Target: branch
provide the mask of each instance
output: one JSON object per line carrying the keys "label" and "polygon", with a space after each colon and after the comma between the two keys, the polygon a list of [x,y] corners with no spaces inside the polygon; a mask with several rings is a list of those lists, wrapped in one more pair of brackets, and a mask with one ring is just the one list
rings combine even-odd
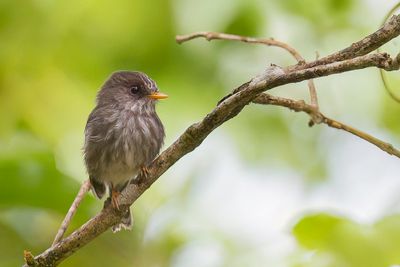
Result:
{"label": "branch", "polygon": [[284,42],[278,41],[272,38],[257,38],[241,36],[230,34],[214,32],[196,32],[191,34],[185,35],[180,35],[176,36],[176,42],[179,44],[197,38],[202,37],[209,41],[214,40],[225,40],[238,41],[248,43],[258,44],[262,44],[270,46],[274,46],[282,48],[286,50],[301,64],[305,63],[304,59],[297,50]]}
{"label": "branch", "polygon": [[302,100],[298,101],[286,98],[278,97],[263,93],[252,101],[257,104],[271,105],[275,105],[284,107],[288,108],[297,112],[304,112],[310,115],[311,117],[316,116],[320,118],[320,122],[334,128],[346,131],[365,140],[391,155],[393,155],[400,158],[400,150],[394,148],[391,144],[378,139],[366,133],[345,124],[327,117],[323,114],[315,109],[312,105],[308,105]]}
{"label": "branch", "polygon": [[359,56],[365,55],[377,49],[394,38],[400,35],[400,15],[394,15],[378,30],[359,41],[354,43],[348,47],[332,54],[301,66],[295,66],[302,68],[308,68],[339,61],[341,61]]}
{"label": "branch", "polygon": [[[288,44],[271,38],[259,38],[249,37],[223,33],[213,32],[196,32],[191,34],[185,35],[180,35],[176,36],[176,40],[178,44],[191,40],[202,37],[209,41],[214,40],[223,40],[238,41],[246,43],[263,44],[269,46],[274,46],[279,47],[289,52],[296,60],[299,65],[305,64],[305,60],[300,54],[297,50]],[[316,90],[314,83],[311,78],[308,82],[309,91],[310,95],[311,103],[314,106],[318,109],[318,102]],[[312,121],[314,122],[314,117],[311,117]]]}
{"label": "branch", "polygon": [[86,180],[81,186],[79,191],[65,217],[57,233],[52,245],[53,246],[61,240],[70,223],[78,208],[85,195],[90,189],[90,181]]}
{"label": "branch", "polygon": [[[357,53],[352,57],[343,61],[324,64],[315,64],[318,60],[308,63],[311,67],[304,67],[300,65],[284,69],[277,67],[267,76],[257,77],[251,81],[243,84],[221,100],[216,107],[199,122],[192,125],[170,146],[157,157],[149,168],[148,177],[138,177],[140,182],[136,184],[132,183],[124,190],[120,197],[121,210],[114,210],[110,205],[106,205],[101,212],[67,237],[34,258],[29,257],[26,266],[55,266],[111,227],[119,222],[124,214],[125,210],[137,200],[159,177],[177,161],[200,145],[205,138],[215,129],[228,120],[236,116],[245,106],[251,102],[261,93],[284,84],[295,83],[306,80],[369,67],[375,67],[384,69],[388,71],[398,69],[397,65],[393,64],[393,60],[386,53],[380,53],[356,57]],[[369,38],[360,49],[366,51],[377,44],[382,44],[397,36],[400,31],[400,17],[396,16],[391,19],[392,23],[397,22],[394,26],[390,24],[377,31],[382,37],[377,34],[373,34],[374,38]],[[389,31],[382,29],[387,27],[397,29]]]}
{"label": "branch", "polygon": [[[387,79],[386,75],[383,70],[380,69],[380,75],[384,88],[391,98],[395,101],[399,103],[400,103],[400,96],[396,95],[392,90]],[[382,25],[383,25],[388,18],[400,7],[400,3],[397,3],[388,13],[385,17],[383,22]],[[399,58],[396,57],[396,61],[399,62]],[[380,50],[378,47],[377,52],[380,52]]]}
{"label": "branch", "polygon": [[327,56],[305,64],[300,55],[295,49],[284,43],[277,41],[272,38],[266,39],[259,39],[248,37],[244,37],[227,34],[223,34],[211,32],[198,32],[187,35],[178,35],[175,40],[179,43],[191,40],[195,38],[203,37],[210,41],[210,40],[217,39],[234,40],[250,43],[259,43],[283,48],[290,52],[300,63],[292,68],[300,69],[309,68],[334,62],[341,61],[368,54],[369,53],[377,49],[394,38],[400,35],[400,15],[394,15],[378,30],[359,41],[354,43],[347,47],[339,51]]}

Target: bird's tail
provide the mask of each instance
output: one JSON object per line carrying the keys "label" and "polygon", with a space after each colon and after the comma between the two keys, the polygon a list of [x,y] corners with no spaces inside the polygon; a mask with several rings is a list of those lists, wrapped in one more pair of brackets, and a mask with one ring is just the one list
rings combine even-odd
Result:
{"label": "bird's tail", "polygon": [[122,229],[127,230],[131,230],[132,228],[133,222],[131,214],[129,207],[126,213],[122,218],[120,222],[112,227],[112,232],[115,233],[121,231]]}

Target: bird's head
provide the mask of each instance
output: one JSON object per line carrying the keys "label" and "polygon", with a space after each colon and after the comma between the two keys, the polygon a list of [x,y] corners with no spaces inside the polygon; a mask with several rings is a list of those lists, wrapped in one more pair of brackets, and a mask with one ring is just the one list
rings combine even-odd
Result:
{"label": "bird's head", "polygon": [[117,71],[112,74],[104,84],[98,94],[97,99],[98,104],[124,105],[128,107],[133,105],[138,106],[145,106],[149,105],[153,106],[157,100],[164,99],[168,97],[166,94],[159,92],[156,83],[145,74],[141,72],[127,71]]}

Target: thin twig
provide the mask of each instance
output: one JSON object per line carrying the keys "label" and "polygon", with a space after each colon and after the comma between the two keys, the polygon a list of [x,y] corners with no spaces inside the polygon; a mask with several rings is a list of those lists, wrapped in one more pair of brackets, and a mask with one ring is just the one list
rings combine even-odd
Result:
{"label": "thin twig", "polygon": [[[319,107],[317,93],[314,81],[309,79],[308,84],[310,96],[310,98],[311,106],[312,106],[318,111],[319,111]],[[320,123],[319,118],[318,116],[311,116],[311,118],[308,124],[310,127],[314,125],[314,124],[318,124]],[[319,57],[319,53],[317,52],[316,52],[316,59],[317,61]]]}
{"label": "thin twig", "polygon": [[309,80],[308,83],[309,91],[310,95],[310,99],[311,105],[318,109],[319,109],[317,93],[316,92],[316,88],[314,83],[313,80]]}
{"label": "thin twig", "polygon": [[[389,84],[389,82],[386,75],[382,69],[379,70],[379,71],[382,82],[385,90],[393,100],[399,103],[400,103],[400,96],[396,95],[392,90]],[[387,14],[384,19],[382,23],[383,26],[384,24],[391,15],[399,8],[400,8],[400,3],[397,3]],[[377,51],[378,52],[380,52],[380,48],[378,46]]]}
{"label": "thin twig", "polygon": [[[316,88],[314,83],[313,80],[309,80],[308,83],[309,88],[310,92],[310,98],[311,105],[315,107],[318,111],[319,110],[318,97],[317,98]],[[315,59],[318,60],[320,56],[318,51],[315,51],[316,55]]]}
{"label": "thin twig", "polygon": [[91,181],[87,180],[82,183],[82,184],[78,193],[70,207],[60,227],[52,244],[52,246],[56,245],[62,238],[68,227],[80,204],[87,192],[89,191],[90,187],[90,182]]}
{"label": "thin twig", "polygon": [[304,112],[308,114],[312,117],[316,116],[320,118],[320,122],[334,128],[346,131],[365,140],[391,155],[393,155],[400,158],[400,150],[396,149],[389,143],[383,141],[355,128],[330,118],[318,111],[311,105],[306,104],[303,100],[298,101],[294,100],[280,97],[273,96],[269,94],[263,93],[252,101],[257,104],[271,105],[275,105],[284,107],[288,108],[297,112]]}
{"label": "thin twig", "polygon": [[[400,16],[394,15],[378,30],[359,41],[352,44],[344,49],[314,61],[303,64],[298,64],[292,67],[298,69],[303,69],[345,60],[365,55],[375,50],[399,35],[400,35]],[[213,35],[207,36],[207,34],[212,32],[198,32],[193,34],[178,36],[176,38],[176,42],[181,43],[199,37],[204,37],[208,40],[212,40]],[[251,38],[247,41],[234,36],[227,35],[225,39],[228,40],[234,40],[246,42],[259,43],[259,40],[251,41]],[[263,44],[273,43],[274,39],[261,39]],[[286,49],[286,44],[279,42],[273,45]],[[292,50],[291,54],[296,57],[298,56],[296,52],[298,52],[289,46],[287,50]],[[297,58],[301,60],[301,56]]]}
{"label": "thin twig", "polygon": [[[187,41],[192,40],[196,38],[204,38],[209,41],[214,40],[226,40],[243,42],[247,43],[262,44],[270,46],[274,46],[279,47],[287,51],[295,58],[299,65],[305,64],[306,61],[296,49],[288,44],[281,41],[276,40],[272,38],[257,38],[216,32],[197,32],[186,35],[180,35],[176,36],[176,41],[180,44]],[[318,110],[318,101],[316,89],[315,85],[312,79],[307,82],[308,84],[311,104]],[[316,118],[310,118],[313,120]],[[318,123],[317,121],[313,123]]]}
{"label": "thin twig", "polygon": [[241,36],[230,34],[214,32],[196,32],[191,34],[185,35],[176,35],[176,42],[180,44],[187,41],[197,38],[202,37],[209,41],[214,40],[225,40],[238,41],[247,43],[262,44],[272,46],[280,47],[288,51],[300,64],[304,64],[304,59],[297,50],[292,47],[284,42],[278,41],[272,38],[257,38]]}

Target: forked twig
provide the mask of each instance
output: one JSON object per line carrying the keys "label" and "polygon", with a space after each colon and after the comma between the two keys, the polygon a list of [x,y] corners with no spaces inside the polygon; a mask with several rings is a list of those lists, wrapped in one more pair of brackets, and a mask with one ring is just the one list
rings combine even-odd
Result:
{"label": "forked twig", "polygon": [[[274,46],[279,47],[287,51],[295,58],[299,65],[305,64],[305,60],[297,50],[288,44],[271,38],[258,38],[242,36],[231,34],[222,33],[216,32],[196,32],[186,35],[180,35],[176,36],[176,40],[179,44],[193,39],[202,37],[209,41],[214,40],[225,40],[238,41],[247,43],[262,44],[270,46]],[[318,111],[319,108],[317,94],[315,85],[312,79],[307,82],[308,83],[311,105],[315,107]],[[310,117],[312,121],[309,124],[310,126],[317,122],[314,117]]]}
{"label": "forked twig", "polygon": [[82,184],[78,193],[70,207],[60,227],[52,244],[52,246],[56,245],[58,242],[62,240],[63,236],[67,229],[80,204],[87,192],[89,191],[90,187],[90,182],[91,181],[87,180]]}
{"label": "forked twig", "polygon": [[279,97],[273,96],[267,93],[263,93],[253,100],[254,103],[268,105],[273,105],[280,106],[288,108],[297,112],[304,112],[308,114],[312,117],[317,115],[320,119],[320,123],[323,123],[333,128],[343,130],[361,138],[374,145],[391,155],[393,155],[400,158],[400,150],[396,149],[389,143],[383,141],[355,128],[335,120],[327,117],[311,105],[306,104],[304,101],[298,101],[290,99]]}

